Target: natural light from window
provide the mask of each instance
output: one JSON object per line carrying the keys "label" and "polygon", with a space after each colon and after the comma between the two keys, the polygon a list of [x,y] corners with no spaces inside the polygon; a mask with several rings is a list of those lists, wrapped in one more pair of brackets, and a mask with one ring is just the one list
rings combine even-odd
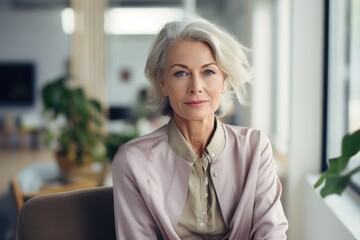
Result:
{"label": "natural light from window", "polygon": [[[150,7],[146,8],[134,7],[133,8],[125,7],[123,8],[109,8],[104,14],[104,30],[106,34],[113,35],[147,35],[156,34],[166,22],[182,19],[185,15],[185,9],[178,7]],[[73,9],[67,8],[62,11],[61,15],[63,31],[67,34],[73,33],[74,27],[75,15]]]}

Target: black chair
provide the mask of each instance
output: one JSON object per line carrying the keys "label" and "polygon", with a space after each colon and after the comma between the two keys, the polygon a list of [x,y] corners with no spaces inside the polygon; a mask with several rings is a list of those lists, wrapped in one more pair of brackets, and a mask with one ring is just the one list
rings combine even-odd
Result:
{"label": "black chair", "polygon": [[32,198],[26,202],[19,212],[18,217],[18,236],[19,240],[108,240],[116,239],[113,200],[113,192],[112,187],[97,187],[69,192],[45,195]]}

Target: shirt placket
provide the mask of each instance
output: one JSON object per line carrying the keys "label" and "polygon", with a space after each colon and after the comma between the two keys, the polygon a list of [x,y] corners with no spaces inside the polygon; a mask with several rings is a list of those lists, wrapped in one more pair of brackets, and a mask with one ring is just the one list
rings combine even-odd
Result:
{"label": "shirt placket", "polygon": [[198,159],[196,166],[198,175],[200,179],[200,186],[201,206],[200,213],[197,215],[200,216],[198,225],[201,232],[205,233],[207,232],[208,222],[208,216],[209,196],[209,183],[207,175],[208,162],[207,158],[203,157],[205,158]]}

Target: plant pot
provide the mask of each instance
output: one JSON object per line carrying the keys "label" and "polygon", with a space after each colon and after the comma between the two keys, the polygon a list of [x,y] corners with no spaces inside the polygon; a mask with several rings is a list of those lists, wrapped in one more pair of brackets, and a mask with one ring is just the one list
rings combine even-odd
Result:
{"label": "plant pot", "polygon": [[60,170],[63,180],[67,182],[74,182],[81,181],[87,179],[95,180],[100,187],[103,183],[104,179],[109,169],[106,163],[94,163],[90,160],[80,164],[75,161],[68,159],[66,155],[56,152],[56,160]]}

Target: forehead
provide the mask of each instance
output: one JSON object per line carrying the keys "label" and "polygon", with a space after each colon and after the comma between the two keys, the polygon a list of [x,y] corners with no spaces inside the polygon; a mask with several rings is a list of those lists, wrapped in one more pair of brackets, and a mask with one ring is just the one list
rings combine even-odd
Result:
{"label": "forehead", "polygon": [[185,62],[204,61],[208,61],[215,62],[214,54],[211,47],[207,43],[199,41],[189,40],[179,40],[169,45],[167,52],[166,63],[170,63]]}

